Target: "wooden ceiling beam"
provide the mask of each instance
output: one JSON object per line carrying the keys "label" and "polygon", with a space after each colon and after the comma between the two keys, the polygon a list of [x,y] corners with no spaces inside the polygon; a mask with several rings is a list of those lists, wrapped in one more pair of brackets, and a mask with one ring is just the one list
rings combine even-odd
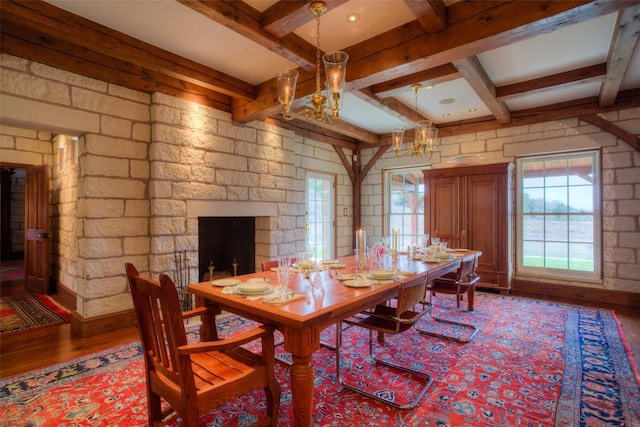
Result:
{"label": "wooden ceiling beam", "polygon": [[601,81],[605,78],[607,68],[605,63],[602,63],[578,69],[543,77],[499,87],[496,87],[496,99],[504,101],[520,96],[537,92],[553,87],[557,87],[596,81]]}
{"label": "wooden ceiling beam", "polygon": [[311,123],[298,120],[287,121],[280,118],[275,118],[271,117],[264,120],[265,123],[274,125],[286,129],[293,130],[300,136],[329,144],[333,146],[344,148],[352,151],[356,151],[359,141],[352,138],[349,138],[339,133],[329,131],[328,133],[324,128],[320,128]]}
{"label": "wooden ceiling beam", "polygon": [[599,95],[601,107],[608,107],[614,103],[633,55],[634,50],[640,36],[640,4],[618,12],[617,20],[613,38],[613,45],[609,52],[609,56],[607,60],[607,74]]}
{"label": "wooden ceiling beam", "polygon": [[[311,1],[286,1],[280,0],[263,12],[261,21],[263,30],[277,38],[281,38],[291,33],[305,24],[314,20],[315,16],[310,10]],[[347,0],[324,0],[328,11],[347,2]]]}
{"label": "wooden ceiling beam", "polygon": [[589,114],[578,117],[579,119],[598,127],[606,131],[623,140],[633,147],[636,151],[640,151],[640,138],[637,136],[621,128],[615,124],[605,119],[597,114]]}
{"label": "wooden ceiling beam", "polygon": [[455,66],[478,96],[491,112],[499,123],[506,124],[511,121],[511,113],[503,101],[496,99],[496,92],[495,87],[476,55],[459,61],[454,61]]}
{"label": "wooden ceiling beam", "polygon": [[458,70],[454,65],[449,63],[415,73],[389,80],[372,86],[371,91],[377,96],[381,98],[387,98],[399,95],[400,93],[404,92],[414,84],[420,84],[424,87],[429,86],[434,86],[438,84],[454,80],[462,77]]}
{"label": "wooden ceiling beam", "polygon": [[378,97],[369,89],[360,89],[362,90],[352,91],[351,94],[381,110],[385,111],[390,115],[395,117],[402,121],[411,122],[415,127],[415,123],[420,120],[429,120],[414,109],[407,106],[401,102],[394,98],[388,98],[382,99]]}
{"label": "wooden ceiling beam", "polygon": [[447,5],[441,0],[404,0],[404,4],[408,7],[421,25],[428,34],[433,34],[442,31],[447,28],[448,23],[447,16]]}

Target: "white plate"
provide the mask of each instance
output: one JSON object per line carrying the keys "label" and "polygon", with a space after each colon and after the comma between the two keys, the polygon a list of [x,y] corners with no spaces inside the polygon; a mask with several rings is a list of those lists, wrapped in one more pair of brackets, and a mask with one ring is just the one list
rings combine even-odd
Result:
{"label": "white plate", "polygon": [[355,279],[353,280],[347,280],[343,282],[345,286],[350,287],[357,288],[370,287],[374,285],[374,282],[369,280],[359,279]]}
{"label": "white plate", "polygon": [[243,292],[239,287],[234,289],[234,292],[236,295],[248,297],[264,295],[271,293],[272,291],[271,287],[268,287],[262,291],[258,292]]}
{"label": "white plate", "polygon": [[271,290],[269,284],[263,281],[258,282],[246,282],[239,284],[237,289],[238,293],[249,295],[254,294],[261,294],[266,291]]}
{"label": "white plate", "polygon": [[232,286],[236,285],[241,282],[240,280],[228,278],[224,278],[226,279],[218,279],[211,282],[213,286],[221,287]]}
{"label": "white plate", "polygon": [[353,278],[357,276],[354,274],[341,274],[337,276],[337,279],[341,281],[355,279]]}
{"label": "white plate", "polygon": [[323,259],[322,264],[335,264],[340,262],[337,260],[324,260]]}
{"label": "white plate", "polygon": [[335,269],[346,268],[346,264],[338,263],[333,263],[335,264],[330,264],[326,266],[331,269]]}
{"label": "white plate", "polygon": [[400,278],[400,277],[396,275],[392,275],[391,277],[379,278],[381,277],[376,277],[370,274],[368,274],[367,277],[368,279],[372,279],[378,281],[390,281],[399,280]]}
{"label": "white plate", "polygon": [[448,258],[429,257],[425,257],[424,260],[424,262],[433,263],[445,262],[450,261],[454,259],[454,257]]}
{"label": "white plate", "polygon": [[379,280],[391,280],[394,275],[392,270],[372,270],[369,274],[370,277]]}
{"label": "white plate", "polygon": [[253,283],[268,284],[269,282],[270,281],[266,278],[252,278],[247,280],[248,283]]}

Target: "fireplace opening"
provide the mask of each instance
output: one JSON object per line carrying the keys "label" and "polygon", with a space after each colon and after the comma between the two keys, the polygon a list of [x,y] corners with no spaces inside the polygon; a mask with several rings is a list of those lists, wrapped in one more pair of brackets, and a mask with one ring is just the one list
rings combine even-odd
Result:
{"label": "fireplace opening", "polygon": [[198,217],[198,244],[199,262],[198,266],[199,276],[201,280],[209,279],[209,266],[213,264],[214,270],[211,279],[227,277],[255,272],[255,217]]}

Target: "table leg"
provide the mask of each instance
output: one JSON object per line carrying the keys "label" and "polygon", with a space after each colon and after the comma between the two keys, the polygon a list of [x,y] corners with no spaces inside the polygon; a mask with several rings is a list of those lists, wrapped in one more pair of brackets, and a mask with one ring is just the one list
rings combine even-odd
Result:
{"label": "table leg", "polygon": [[292,400],[294,412],[294,425],[303,427],[312,426],[313,416],[313,396],[314,370],[311,361],[311,356],[303,357],[292,355],[293,363],[290,369],[290,373],[292,394]]}
{"label": "table leg", "polygon": [[293,363],[290,369],[290,373],[294,419],[294,425],[297,427],[311,427],[313,424],[313,401],[314,379],[314,370],[312,364],[312,355],[320,347],[319,333],[315,328],[303,329],[304,330],[286,328],[283,332],[284,336],[284,344],[285,350],[291,352]]}
{"label": "table leg", "polygon": [[473,311],[474,309],[474,301],[476,284],[474,282],[474,284],[470,286],[467,292],[468,302],[468,311]]}

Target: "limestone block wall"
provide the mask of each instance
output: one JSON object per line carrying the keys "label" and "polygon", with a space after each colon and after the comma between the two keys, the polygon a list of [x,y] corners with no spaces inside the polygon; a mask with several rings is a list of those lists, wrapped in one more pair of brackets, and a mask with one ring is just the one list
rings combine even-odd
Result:
{"label": "limestone block wall", "polygon": [[68,135],[58,134],[52,138],[54,154],[54,159],[51,171],[50,200],[51,255],[51,275],[57,283],[64,284],[76,293],[77,261],[78,257],[76,241],[77,237],[77,200],[78,166],[74,154],[74,142]]}
{"label": "limestone block wall", "polygon": [[[393,151],[388,151],[369,172],[362,186],[363,228],[374,235],[383,235],[383,170],[400,167],[443,168],[465,165],[515,162],[518,156],[591,148],[602,148],[603,214],[603,283],[559,281],[552,281],[558,284],[619,290],[640,293],[640,153],[625,142],[611,134],[578,119],[564,120],[442,138],[431,161],[408,158],[395,158]],[[609,113],[604,117],[635,135],[640,134],[640,109],[636,108]],[[363,163],[372,157],[374,150],[363,151]],[[532,281],[541,281],[535,277],[526,277],[516,272],[516,278]]]}

